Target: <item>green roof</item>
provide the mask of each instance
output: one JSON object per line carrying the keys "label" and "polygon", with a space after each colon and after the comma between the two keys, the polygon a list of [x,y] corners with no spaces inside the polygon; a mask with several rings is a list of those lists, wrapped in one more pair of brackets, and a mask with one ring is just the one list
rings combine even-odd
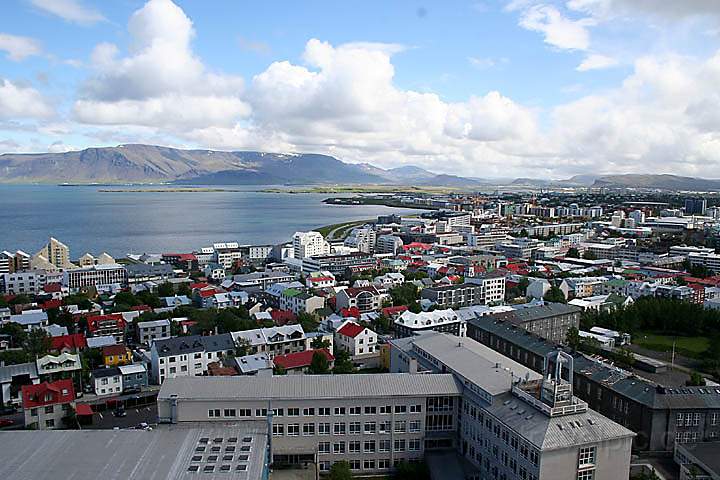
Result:
{"label": "green roof", "polygon": [[303,292],[293,288],[287,288],[289,289],[285,289],[282,294],[283,295],[287,297],[294,297],[298,295]]}

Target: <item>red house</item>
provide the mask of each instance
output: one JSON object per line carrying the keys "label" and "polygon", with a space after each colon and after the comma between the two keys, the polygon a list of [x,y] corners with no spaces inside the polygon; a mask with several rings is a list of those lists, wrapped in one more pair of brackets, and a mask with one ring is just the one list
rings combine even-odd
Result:
{"label": "red house", "polygon": [[88,326],[88,330],[91,336],[102,336],[113,335],[118,343],[123,343],[125,333],[126,323],[122,315],[118,313],[114,314],[89,316],[87,318]]}
{"label": "red house", "polygon": [[65,335],[51,338],[51,350],[55,350],[61,352],[75,352],[83,349],[87,347],[87,343],[84,334],[80,333],[75,334]]}
{"label": "red house", "polygon": [[72,404],[75,400],[75,393],[72,379],[63,379],[51,383],[45,382],[35,385],[24,385],[21,390],[26,427],[37,429],[51,429],[63,427],[62,420],[72,412]]}
{"label": "red house", "polygon": [[288,373],[304,373],[311,364],[313,356],[317,352],[325,356],[329,363],[330,368],[332,368],[335,357],[330,353],[328,349],[324,348],[322,349],[311,349],[299,352],[275,356],[273,359],[273,363],[277,366],[281,367]]}

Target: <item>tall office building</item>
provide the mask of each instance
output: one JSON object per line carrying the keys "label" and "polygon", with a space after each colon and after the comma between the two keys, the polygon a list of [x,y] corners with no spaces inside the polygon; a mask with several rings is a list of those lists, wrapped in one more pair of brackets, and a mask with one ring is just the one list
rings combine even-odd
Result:
{"label": "tall office building", "polygon": [[32,261],[33,267],[40,268],[53,269],[49,266],[54,266],[54,269],[66,269],[76,267],[70,261],[70,254],[69,247],[55,238],[50,237],[49,242],[39,251],[34,255]]}
{"label": "tall office building", "polygon": [[685,203],[684,211],[685,215],[705,215],[707,208],[707,200],[703,198],[686,198]]}
{"label": "tall office building", "polygon": [[320,232],[312,231],[309,232],[296,232],[293,237],[293,244],[294,258],[299,259],[321,255],[328,255],[331,251],[331,247]]}

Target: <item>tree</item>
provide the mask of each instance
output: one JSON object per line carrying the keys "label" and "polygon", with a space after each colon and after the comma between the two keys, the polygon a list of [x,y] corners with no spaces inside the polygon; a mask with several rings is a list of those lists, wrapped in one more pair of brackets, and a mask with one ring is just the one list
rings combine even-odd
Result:
{"label": "tree", "polygon": [[597,260],[597,257],[593,252],[589,251],[585,251],[582,256],[583,259],[588,260]]}
{"label": "tree", "polygon": [[237,341],[237,346],[235,352],[236,356],[240,357],[245,356],[250,354],[250,349],[251,345],[249,341],[245,338],[239,337]]}
{"label": "tree", "polygon": [[173,285],[169,282],[165,282],[158,286],[158,295],[161,297],[169,297],[174,295],[174,289]]}
{"label": "tree", "polygon": [[350,355],[347,351],[341,350],[336,352],[335,357],[335,364],[333,369],[333,373],[338,374],[348,374],[356,372]]}
{"label": "tree", "polygon": [[0,334],[10,335],[11,346],[14,348],[20,348],[25,342],[27,338],[27,334],[21,325],[15,322],[8,322],[0,327]]}
{"label": "tree", "polygon": [[41,357],[47,354],[51,346],[51,338],[45,330],[38,328],[36,329],[32,329],[27,336],[24,347],[30,358]]}
{"label": "tree", "polygon": [[564,294],[560,288],[556,286],[552,286],[544,296],[543,299],[548,302],[559,303],[566,303],[566,300]]}
{"label": "tree", "polygon": [[317,336],[312,340],[311,344],[311,348],[314,349],[320,349],[324,348],[329,349],[331,345],[331,344],[330,340],[326,339],[325,339],[321,336]]}
{"label": "tree", "polygon": [[88,297],[85,294],[79,293],[77,294],[73,294],[66,297],[62,300],[62,305],[77,305],[79,309],[84,310],[88,310],[92,308],[92,303]]}
{"label": "tree", "polygon": [[397,466],[393,478],[397,480],[429,480],[430,476],[426,463],[410,463],[402,460]]}
{"label": "tree", "polygon": [[412,283],[405,283],[391,289],[390,292],[394,305],[399,306],[404,305],[409,307],[420,299],[419,298],[418,287]]}
{"label": "tree", "polygon": [[698,372],[692,372],[688,381],[686,381],[686,385],[689,386],[705,386],[706,384],[705,378]]}
{"label": "tree", "polygon": [[309,374],[319,375],[324,374],[329,374],[330,372],[329,360],[325,354],[319,351],[315,351],[312,356],[311,363],[308,369]]}
{"label": "tree", "polygon": [[185,296],[189,297],[193,294],[187,283],[183,283],[179,286],[177,294],[181,296]]}
{"label": "tree", "polygon": [[570,247],[567,252],[565,256],[568,258],[580,258],[580,255],[578,249],[575,247]]}
{"label": "tree", "polygon": [[275,364],[273,368],[273,374],[276,375],[286,375],[286,370],[283,366]]}
{"label": "tree", "polygon": [[340,461],[336,462],[331,466],[329,474],[329,480],[352,480],[353,476],[350,468],[350,464],[346,461]]}
{"label": "tree", "polygon": [[31,300],[29,296],[24,294],[20,294],[11,299],[9,302],[10,305],[22,305],[26,304],[31,303]]}
{"label": "tree", "polygon": [[581,338],[579,334],[579,330],[573,326],[568,331],[566,337],[566,342],[570,347],[573,351],[577,351],[580,346]]}
{"label": "tree", "polygon": [[315,316],[311,314],[305,312],[301,312],[298,316],[297,321],[302,327],[305,332],[311,332],[316,331],[319,326],[319,322]]}

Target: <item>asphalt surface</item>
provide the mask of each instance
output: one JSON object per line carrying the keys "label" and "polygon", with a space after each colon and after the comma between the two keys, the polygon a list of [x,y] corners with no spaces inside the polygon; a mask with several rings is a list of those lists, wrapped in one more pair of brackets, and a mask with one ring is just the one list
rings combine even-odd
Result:
{"label": "asphalt surface", "polygon": [[145,406],[125,408],[126,416],[122,417],[115,417],[112,410],[96,413],[93,416],[93,420],[92,425],[84,425],[82,429],[112,429],[116,427],[123,429],[137,426],[141,423],[146,423],[150,425],[157,424],[157,404],[151,404]]}

